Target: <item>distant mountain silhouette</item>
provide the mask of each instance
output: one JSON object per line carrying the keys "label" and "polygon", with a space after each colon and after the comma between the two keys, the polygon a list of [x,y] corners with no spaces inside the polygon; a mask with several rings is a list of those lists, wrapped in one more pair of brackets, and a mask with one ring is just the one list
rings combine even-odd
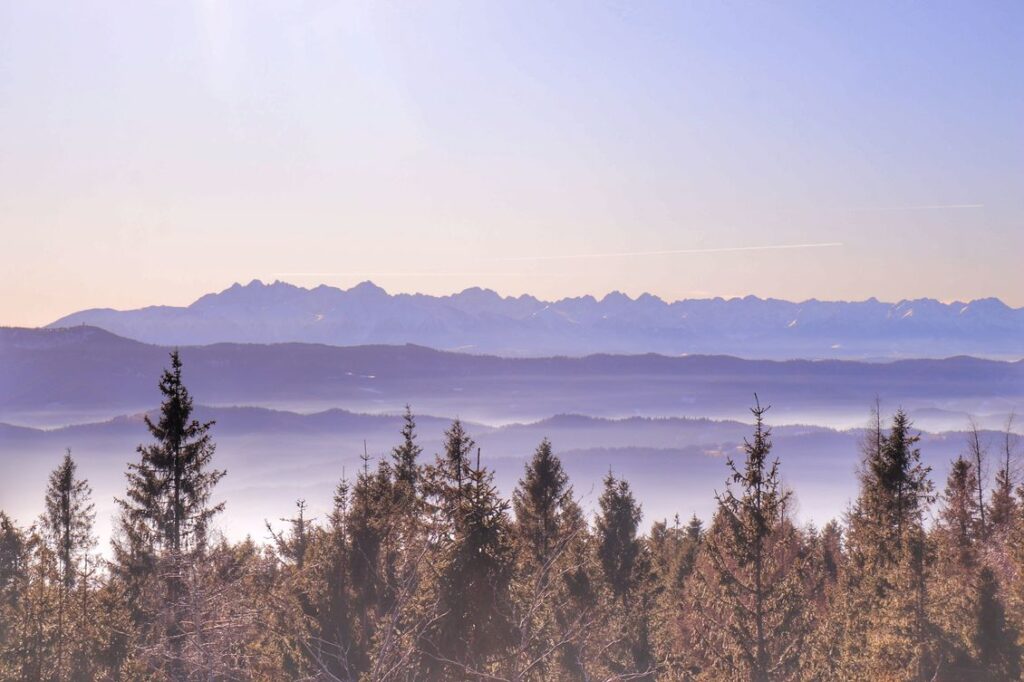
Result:
{"label": "distant mountain silhouette", "polygon": [[[337,408],[374,413],[400,411],[407,402],[424,413],[454,415],[487,423],[533,420],[564,412],[600,416],[706,416],[716,418],[744,417],[755,391],[776,406],[772,418],[823,424],[860,424],[876,394],[892,406],[976,413],[1007,411],[1024,400],[1024,361],[1005,362],[963,357],[872,363],[834,360],[806,361],[745,360],[727,356],[593,355],[585,357],[513,358],[445,352],[414,345],[340,347],[315,344],[218,344],[182,348],[186,381],[199,403],[223,406],[257,406],[308,412]],[[158,403],[157,380],[167,361],[168,348],[124,339],[93,326],[62,329],[0,329],[0,422],[53,426],[151,409]],[[840,415],[855,415],[853,422]]]}
{"label": "distant mountain silhouette", "polygon": [[412,343],[433,348],[510,356],[584,355],[594,353],[728,354],[750,358],[851,358],[943,357],[961,354],[1008,359],[1024,358],[1024,309],[1010,308],[995,298],[945,304],[932,299],[907,300],[892,304],[870,299],[862,302],[788,301],[752,297],[684,300],[670,303],[646,293],[634,299],[616,291],[599,300],[589,296],[546,302],[530,296],[502,297],[489,289],[471,288],[450,296],[392,295],[368,281],[347,290],[322,285],[309,290],[279,281],[269,285],[257,280],[202,297],[187,307],[156,306],[126,311],[93,308],[55,320],[49,327],[96,326],[127,338],[158,344],[193,345],[223,342],[254,343],[300,342],[339,345]]}

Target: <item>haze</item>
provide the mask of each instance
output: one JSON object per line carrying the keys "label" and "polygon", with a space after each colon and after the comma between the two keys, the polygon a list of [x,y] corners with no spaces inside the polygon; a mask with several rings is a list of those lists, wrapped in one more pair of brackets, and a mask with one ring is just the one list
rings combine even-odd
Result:
{"label": "haze", "polygon": [[919,4],[842,3],[620,3],[303,3],[285,8],[271,3],[2,3],[0,11],[0,324],[39,326],[78,309],[188,303],[200,295],[252,277],[347,286],[369,277],[394,292],[446,293],[474,285],[551,299],[617,289],[633,295],[648,291],[668,299],[749,294],[794,299],[1000,298],[1013,307],[1024,305],[1018,255],[1024,251],[1024,70],[1024,5],[1015,2]]}

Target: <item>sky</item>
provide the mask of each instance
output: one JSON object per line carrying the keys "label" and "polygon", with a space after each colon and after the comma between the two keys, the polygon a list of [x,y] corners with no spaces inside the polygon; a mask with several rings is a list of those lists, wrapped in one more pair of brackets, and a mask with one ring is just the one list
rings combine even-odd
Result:
{"label": "sky", "polygon": [[1024,2],[1002,2],[538,2],[27,2],[0,0],[0,325],[41,325],[80,308],[187,304],[200,295],[255,278],[347,287],[369,278],[392,292],[450,293],[473,285],[549,298],[617,290],[669,299],[756,294],[796,300],[932,297],[948,301],[993,296],[1024,307]]}

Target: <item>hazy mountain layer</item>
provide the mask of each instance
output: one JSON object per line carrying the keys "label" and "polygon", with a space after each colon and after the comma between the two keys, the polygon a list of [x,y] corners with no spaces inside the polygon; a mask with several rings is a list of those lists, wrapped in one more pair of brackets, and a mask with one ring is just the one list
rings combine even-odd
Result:
{"label": "hazy mountain layer", "polygon": [[156,306],[126,311],[99,309],[77,312],[54,322],[50,327],[93,325],[128,338],[159,344],[195,345],[222,342],[309,342],[336,345],[413,343],[434,348],[513,356],[582,355],[597,353],[729,354],[749,358],[852,358],[941,357],[960,354],[1015,359],[1024,356],[1024,309],[1010,308],[995,298],[945,304],[931,299],[908,300],[893,304],[870,299],[862,302],[786,301],[752,297],[685,300],[669,303],[647,293],[634,300],[616,291],[599,300],[589,296],[547,302],[530,296],[502,297],[490,290],[474,288],[450,296],[390,295],[368,281],[347,291],[323,285],[310,290],[279,282],[268,285],[256,281],[204,296],[187,307]]}
{"label": "hazy mountain layer", "polygon": [[[739,456],[742,439],[750,434],[750,424],[733,421],[631,418],[615,421],[568,414],[528,423],[495,428],[469,422],[466,426],[480,447],[485,462],[497,471],[497,483],[505,495],[510,494],[527,458],[543,437],[551,438],[588,510],[595,503],[601,479],[610,470],[629,479],[643,504],[647,520],[694,513],[709,518],[715,489],[722,490],[726,475],[724,456]],[[253,408],[198,408],[198,418],[217,420],[212,432],[218,446],[214,464],[229,471],[216,493],[229,502],[222,526],[235,538],[248,533],[264,537],[263,520],[291,514],[295,499],[305,498],[317,516],[326,515],[335,483],[344,473],[351,479],[358,473],[365,444],[372,466],[398,442],[401,419],[395,415],[365,415],[336,410],[307,415]],[[114,497],[123,493],[125,464],[138,458],[134,448],[149,438],[140,415],[47,431],[0,424],[0,495],[4,509],[26,523],[41,511],[46,476],[67,448],[72,448],[82,475],[89,478],[94,488],[101,534],[108,533]],[[798,492],[800,518],[819,522],[842,513],[855,491],[860,431],[801,426],[778,426],[774,429],[775,453],[781,460],[785,481]],[[943,481],[948,463],[965,447],[965,433],[925,433],[921,445],[925,461],[935,467],[934,480]],[[432,461],[450,419],[424,416],[417,419],[424,461]],[[993,449],[1000,444],[999,434],[988,432],[982,437]]]}
{"label": "hazy mountain layer", "polygon": [[[957,428],[963,423],[963,413],[1002,414],[1024,403],[1024,362],[1003,362],[960,357],[941,360],[905,360],[886,363],[746,360],[723,356],[596,355],[580,358],[510,358],[442,352],[416,346],[375,346],[341,347],[307,344],[219,344],[182,348],[186,379],[198,401],[213,405],[251,405],[305,412],[338,407],[361,412],[398,412],[409,402],[420,412],[449,415],[489,423],[540,419],[552,414],[575,413],[609,417],[654,416],[744,417],[755,392],[774,407],[775,420],[841,426],[860,424],[875,396],[910,410],[926,410],[936,420],[948,415]],[[151,409],[159,402],[155,383],[167,361],[167,348],[127,340],[95,328],[77,327],[64,330],[0,329],[0,422],[54,426]]]}

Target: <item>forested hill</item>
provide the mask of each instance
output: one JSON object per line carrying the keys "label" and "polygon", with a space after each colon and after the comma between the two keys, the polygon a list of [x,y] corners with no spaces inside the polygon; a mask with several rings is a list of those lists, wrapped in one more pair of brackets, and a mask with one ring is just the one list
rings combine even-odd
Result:
{"label": "forested hill", "polygon": [[598,299],[591,296],[545,301],[530,296],[502,297],[488,289],[472,288],[449,296],[391,295],[368,281],[347,290],[324,286],[307,289],[280,282],[266,284],[256,280],[201,297],[186,307],[154,306],[133,310],[92,309],[73,313],[54,322],[51,327],[94,325],[128,338],[159,344],[195,345],[222,342],[309,342],[335,345],[412,343],[442,349],[513,356],[582,355],[593,353],[722,353],[751,358],[851,358],[942,357],[961,354],[1014,359],[1024,357],[1024,309],[1014,309],[993,298],[947,303],[931,300],[836,302],[812,300],[797,302],[753,297],[666,301],[646,293],[634,299],[617,291]]}
{"label": "forested hill", "polygon": [[[398,412],[409,402],[432,414],[455,414],[481,421],[537,419],[568,411],[596,416],[663,415],[738,417],[756,391],[780,406],[776,419],[829,424],[862,424],[863,414],[877,394],[910,410],[986,413],[1006,411],[1024,396],[1024,362],[1002,362],[965,357],[887,362],[745,360],[727,356],[597,355],[584,357],[512,358],[443,352],[413,345],[344,347],[291,343],[287,344],[220,344],[182,348],[182,356],[189,363],[196,393],[208,405],[255,405],[305,411],[335,407],[371,412]],[[157,397],[152,378],[166,361],[169,348],[132,341],[90,326],[56,330],[0,329],[0,421],[24,424],[28,414],[49,414],[59,426],[61,414],[89,411],[92,419],[154,408]],[[949,428],[962,426],[961,413]],[[856,418],[845,423],[839,417],[849,414]]]}

